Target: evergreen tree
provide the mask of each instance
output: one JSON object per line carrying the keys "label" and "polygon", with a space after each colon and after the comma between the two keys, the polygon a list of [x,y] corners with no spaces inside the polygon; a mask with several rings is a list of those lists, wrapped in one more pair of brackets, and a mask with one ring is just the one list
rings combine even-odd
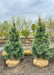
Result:
{"label": "evergreen tree", "polygon": [[52,53],[54,52],[54,48],[50,48],[49,45],[50,47],[50,42],[48,33],[46,33],[46,28],[44,23],[41,23],[41,18],[39,18],[39,20],[36,33],[34,39],[32,48],[32,52],[35,58],[39,58],[48,59],[51,57],[52,57]]}
{"label": "evergreen tree", "polygon": [[8,41],[6,46],[4,46],[4,50],[7,52],[7,55],[3,57],[6,59],[12,59],[10,60],[14,59],[19,60],[23,55],[23,49],[19,39],[20,39],[19,36],[18,32],[16,30],[15,23],[13,23],[13,27],[12,28],[9,32],[9,36]]}

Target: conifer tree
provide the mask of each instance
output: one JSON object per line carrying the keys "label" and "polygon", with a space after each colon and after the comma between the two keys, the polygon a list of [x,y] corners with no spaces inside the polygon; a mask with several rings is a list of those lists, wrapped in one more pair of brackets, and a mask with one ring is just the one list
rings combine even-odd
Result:
{"label": "conifer tree", "polygon": [[15,23],[13,23],[13,27],[12,28],[9,32],[9,36],[8,41],[6,45],[5,47],[4,45],[4,49],[7,53],[8,54],[4,56],[5,59],[9,59],[13,60],[11,59],[19,60],[23,55],[23,49],[21,44],[20,41],[19,35],[17,31],[16,30]]}
{"label": "conifer tree", "polygon": [[47,59],[47,60],[51,57],[52,57],[53,54],[52,53],[54,52],[54,48],[50,48],[50,44],[49,35],[46,31],[46,29],[45,24],[41,22],[41,18],[39,18],[39,20],[36,32],[33,43],[32,48],[32,52],[35,58],[40,58]]}

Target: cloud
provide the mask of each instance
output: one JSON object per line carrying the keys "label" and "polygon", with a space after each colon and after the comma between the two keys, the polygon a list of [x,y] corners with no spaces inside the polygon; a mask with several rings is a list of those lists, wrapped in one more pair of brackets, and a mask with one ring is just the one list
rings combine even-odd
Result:
{"label": "cloud", "polygon": [[54,0],[47,0],[49,1],[45,0],[0,0],[0,20],[3,21],[9,17],[12,16],[26,16],[28,18],[36,19],[34,18],[40,14],[42,14],[44,17],[50,15],[54,16],[54,9],[53,11],[54,7]]}

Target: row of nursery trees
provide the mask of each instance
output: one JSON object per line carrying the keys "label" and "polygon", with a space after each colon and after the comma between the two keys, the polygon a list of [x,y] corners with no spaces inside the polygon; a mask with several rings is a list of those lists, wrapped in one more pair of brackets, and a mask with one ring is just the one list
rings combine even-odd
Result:
{"label": "row of nursery trees", "polygon": [[[4,37],[2,36],[7,37],[9,36],[8,31],[12,28],[13,24],[13,20],[15,23],[16,28],[20,35],[20,36],[24,35],[21,33],[25,33],[24,36],[28,31],[28,33],[33,32],[32,34],[36,32],[36,28],[38,24],[38,19],[36,22],[32,23],[32,20],[28,19],[30,20],[27,20],[23,17],[11,17],[10,21],[5,20],[2,24],[0,21],[0,37]],[[54,27],[54,20],[50,17],[46,19],[42,19],[42,24],[43,22],[46,26],[48,32],[48,29],[51,35],[51,30],[53,33]]]}
{"label": "row of nursery trees", "polygon": [[[41,18],[39,18],[38,25],[36,29],[36,32],[34,37],[33,44],[31,50],[34,57],[33,64],[39,67],[43,67],[48,65],[49,61],[48,63],[48,59],[52,57],[54,52],[54,48],[50,48],[50,42],[48,33],[46,31],[45,23],[44,25],[41,21]],[[19,35],[15,26],[15,23],[13,23],[13,27],[12,28],[9,32],[9,38],[7,39],[9,39],[5,47],[4,48],[4,52],[2,53],[4,57],[6,60],[6,64],[10,67],[16,66],[20,61],[20,60],[24,55],[24,51],[22,45],[20,41]],[[28,61],[28,63],[29,63],[29,62]]]}

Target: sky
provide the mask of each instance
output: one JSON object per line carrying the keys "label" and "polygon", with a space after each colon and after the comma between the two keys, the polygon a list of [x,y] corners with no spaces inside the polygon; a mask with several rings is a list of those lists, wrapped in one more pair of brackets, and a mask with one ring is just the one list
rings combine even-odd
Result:
{"label": "sky", "polygon": [[28,19],[30,19],[35,20],[38,16],[39,15],[44,16],[42,17],[54,16],[54,0],[0,0],[0,21],[2,21],[6,20],[12,16],[23,16],[27,18]]}

